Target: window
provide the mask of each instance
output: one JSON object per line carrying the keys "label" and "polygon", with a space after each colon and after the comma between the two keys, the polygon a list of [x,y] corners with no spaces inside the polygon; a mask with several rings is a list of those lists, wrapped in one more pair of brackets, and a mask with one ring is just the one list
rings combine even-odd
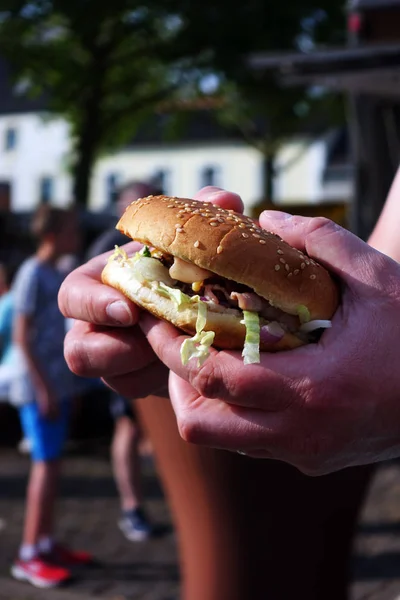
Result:
{"label": "window", "polygon": [[154,186],[160,194],[168,194],[169,188],[170,172],[165,169],[158,169],[154,174],[151,179],[151,181]]}
{"label": "window", "polygon": [[116,203],[117,197],[117,193],[119,177],[116,173],[111,173],[106,176],[106,206],[111,206]]}
{"label": "window", "polygon": [[17,130],[14,128],[10,127],[5,130],[4,141],[4,149],[7,151],[11,151],[15,149],[17,142]]}
{"label": "window", "polygon": [[52,177],[46,176],[40,179],[40,184],[39,199],[41,204],[49,204],[53,201],[54,189],[54,181]]}
{"label": "window", "polygon": [[221,185],[220,178],[220,168],[216,166],[207,166],[202,169],[200,179],[200,187],[213,186],[217,186]]}

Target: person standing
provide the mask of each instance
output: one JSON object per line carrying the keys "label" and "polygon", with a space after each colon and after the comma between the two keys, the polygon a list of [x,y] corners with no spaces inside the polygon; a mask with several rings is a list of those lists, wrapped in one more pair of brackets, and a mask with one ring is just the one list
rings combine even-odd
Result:
{"label": "person standing", "polygon": [[88,563],[92,558],[86,553],[73,551],[55,542],[54,514],[63,446],[67,436],[70,404],[74,391],[74,378],[64,361],[63,346],[65,334],[65,320],[58,308],[57,297],[63,278],[57,266],[58,259],[63,255],[76,250],[79,242],[79,234],[75,212],[41,206],[33,217],[31,230],[37,241],[37,252],[22,264],[17,274],[13,287],[14,311],[13,337],[22,367],[19,375],[12,386],[11,401],[19,407],[20,420],[25,437],[30,440],[32,461],[26,499],[24,529],[18,557],[11,567],[12,576],[19,580],[26,581],[37,587],[48,588],[58,586],[71,577],[69,566]]}
{"label": "person standing", "polygon": [[[111,448],[111,456],[113,472],[121,503],[121,514],[117,524],[126,538],[131,541],[142,541],[147,539],[152,535],[153,529],[144,509],[140,466],[139,445],[141,434],[140,425],[132,400],[111,391],[110,410],[114,423],[114,430]],[[132,181],[123,186],[118,192],[117,204],[117,213],[120,217],[129,205],[141,197],[158,194],[158,190],[151,184],[140,181]],[[129,239],[113,227],[103,233],[92,245],[89,249],[87,257],[89,259],[126,243]]]}

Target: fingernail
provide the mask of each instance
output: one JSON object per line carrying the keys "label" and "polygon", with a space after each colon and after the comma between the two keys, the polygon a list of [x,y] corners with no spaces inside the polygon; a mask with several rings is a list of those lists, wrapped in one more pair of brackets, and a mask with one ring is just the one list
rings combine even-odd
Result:
{"label": "fingernail", "polygon": [[280,211],[274,210],[267,210],[263,211],[262,216],[263,216],[277,220],[287,220],[292,218],[292,215],[288,213]]}
{"label": "fingernail", "polygon": [[133,317],[131,312],[128,306],[125,302],[121,301],[115,301],[107,306],[106,311],[109,318],[117,324],[127,326],[131,325],[133,322]]}
{"label": "fingernail", "polygon": [[217,186],[206,186],[200,190],[200,193],[209,194],[217,193],[225,190],[224,189]]}

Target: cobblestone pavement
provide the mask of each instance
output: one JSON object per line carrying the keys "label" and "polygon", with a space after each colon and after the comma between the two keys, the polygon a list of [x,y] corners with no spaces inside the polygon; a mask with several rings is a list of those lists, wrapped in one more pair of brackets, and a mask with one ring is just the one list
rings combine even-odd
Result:
{"label": "cobblestone pavement", "polygon": [[[140,544],[126,542],[117,528],[118,504],[106,454],[69,456],[66,463],[60,508],[59,528],[61,536],[73,546],[92,551],[100,563],[83,574],[66,588],[46,593],[9,579],[8,570],[17,548],[22,525],[24,492],[29,463],[27,458],[19,456],[13,451],[3,449],[0,453],[0,600],[42,600],[45,596],[52,600],[81,600],[95,598],[106,600],[177,600],[179,591],[179,574],[177,563],[175,537],[170,524],[170,517],[150,461],[146,461],[144,467],[146,490],[149,514],[160,527],[160,534],[156,539]],[[364,510],[355,546],[354,577],[352,588],[352,600],[400,600],[400,462],[381,466],[378,470]]]}

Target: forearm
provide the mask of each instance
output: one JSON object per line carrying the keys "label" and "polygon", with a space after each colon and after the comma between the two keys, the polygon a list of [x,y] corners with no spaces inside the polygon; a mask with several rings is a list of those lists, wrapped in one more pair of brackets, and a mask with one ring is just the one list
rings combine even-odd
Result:
{"label": "forearm", "polygon": [[389,256],[400,263],[400,237],[399,233],[400,215],[400,168],[396,176],[381,214],[379,219],[368,241],[369,244],[381,252]]}

